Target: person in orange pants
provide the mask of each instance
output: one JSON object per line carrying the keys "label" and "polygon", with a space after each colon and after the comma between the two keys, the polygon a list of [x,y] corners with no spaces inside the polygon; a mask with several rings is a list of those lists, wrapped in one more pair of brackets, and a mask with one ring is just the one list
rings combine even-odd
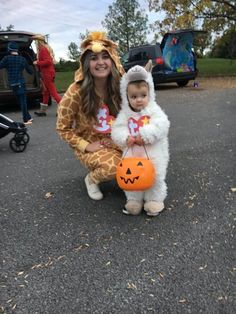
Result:
{"label": "person in orange pants", "polygon": [[43,101],[40,105],[40,109],[34,113],[38,116],[46,116],[46,111],[48,107],[49,97],[51,96],[57,103],[57,104],[61,101],[61,97],[58,93],[55,86],[54,82],[55,78],[54,55],[52,48],[48,45],[44,36],[39,34],[32,36],[32,39],[36,41],[37,53],[37,60],[33,62],[39,69],[41,76],[43,88]]}

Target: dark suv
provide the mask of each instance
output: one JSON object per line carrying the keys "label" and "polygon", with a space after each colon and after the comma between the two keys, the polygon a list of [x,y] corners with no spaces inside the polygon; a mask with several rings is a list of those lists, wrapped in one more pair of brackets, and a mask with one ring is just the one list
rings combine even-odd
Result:
{"label": "dark suv", "polygon": [[194,80],[198,73],[196,65],[196,57],[193,50],[193,41],[196,34],[205,33],[204,31],[199,31],[189,29],[173,31],[165,34],[161,42],[153,45],[149,44],[139,46],[132,48],[121,58],[124,69],[127,71],[133,66],[137,64],[143,66],[151,59],[153,65],[152,74],[155,85],[162,83],[175,82],[181,87],[182,87],[188,84],[189,80]]}
{"label": "dark suv", "polygon": [[[33,75],[27,74],[29,73],[24,70],[23,74],[25,79],[28,104],[34,103],[40,101],[42,95],[40,82],[39,73],[35,66],[33,66],[33,61],[36,60],[36,55],[34,51],[31,46],[32,41],[31,37],[35,34],[29,32],[17,31],[4,31],[0,33],[0,60],[8,53],[7,48],[9,42],[14,41],[18,43],[19,49],[19,54],[25,57],[27,61],[33,70]],[[14,95],[9,85],[8,81],[8,77],[6,69],[0,69],[0,104],[10,103],[14,103],[16,100]]]}

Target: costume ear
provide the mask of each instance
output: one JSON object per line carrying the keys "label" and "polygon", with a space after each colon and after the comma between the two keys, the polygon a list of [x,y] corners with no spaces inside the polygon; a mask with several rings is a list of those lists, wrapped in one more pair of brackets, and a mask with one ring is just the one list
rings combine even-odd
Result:
{"label": "costume ear", "polygon": [[152,64],[152,60],[150,58],[149,60],[145,66],[144,68],[145,68],[147,72],[151,72],[152,70],[152,66],[153,68]]}

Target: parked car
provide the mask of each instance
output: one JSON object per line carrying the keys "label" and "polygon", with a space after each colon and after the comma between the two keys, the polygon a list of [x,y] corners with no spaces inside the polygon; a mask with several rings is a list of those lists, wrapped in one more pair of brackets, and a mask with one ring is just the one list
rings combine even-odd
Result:
{"label": "parked car", "polygon": [[[25,57],[27,61],[33,70],[33,75],[27,74],[29,73],[24,70],[23,74],[25,79],[26,85],[26,89],[28,104],[39,102],[41,100],[42,94],[39,73],[37,69],[33,64],[33,61],[37,58],[35,53],[31,45],[32,41],[31,37],[34,35],[33,33],[21,31],[4,31],[0,33],[0,60],[8,53],[7,48],[9,42],[14,41],[18,43],[19,49],[19,54]],[[8,77],[6,69],[0,69],[0,104],[14,103],[16,99],[9,85],[8,81]]]}
{"label": "parked car", "polygon": [[160,43],[143,45],[131,48],[121,59],[125,71],[128,71],[132,66],[137,65],[144,66],[151,58],[153,66],[152,74],[155,85],[162,83],[176,82],[181,87],[186,86],[190,80],[194,80],[197,76],[198,72],[197,67],[197,61],[196,56],[193,50],[193,42],[196,35],[205,33],[204,31],[200,31],[189,29],[183,29],[166,33]]}

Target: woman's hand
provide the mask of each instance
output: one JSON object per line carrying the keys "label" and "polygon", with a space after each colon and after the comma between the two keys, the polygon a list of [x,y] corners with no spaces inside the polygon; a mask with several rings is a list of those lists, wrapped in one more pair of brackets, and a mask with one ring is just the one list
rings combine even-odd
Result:
{"label": "woman's hand", "polygon": [[109,138],[105,138],[101,140],[100,139],[100,144],[106,147],[111,147],[113,145],[113,141]]}
{"label": "woman's hand", "polygon": [[97,142],[90,143],[86,146],[85,151],[88,152],[95,152],[104,148],[104,145],[99,141],[95,141]]}
{"label": "woman's hand", "polygon": [[37,61],[33,61],[33,64],[36,65],[37,65]]}

